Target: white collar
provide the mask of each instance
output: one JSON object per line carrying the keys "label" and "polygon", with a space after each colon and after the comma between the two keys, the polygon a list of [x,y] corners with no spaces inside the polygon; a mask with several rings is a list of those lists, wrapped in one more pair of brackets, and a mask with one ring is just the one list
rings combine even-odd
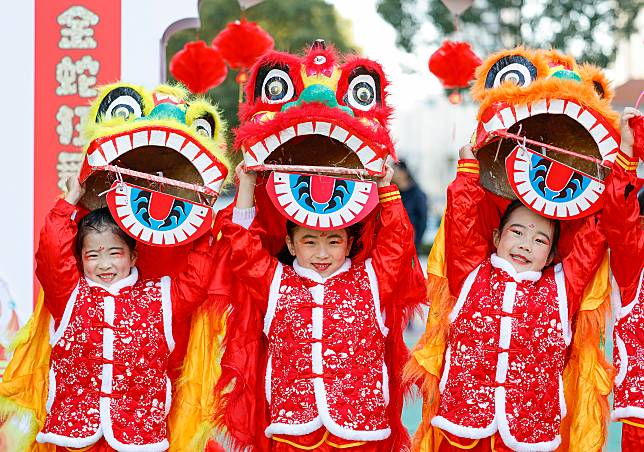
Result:
{"label": "white collar", "polygon": [[349,270],[351,266],[351,258],[346,258],[344,262],[339,269],[332,274],[327,277],[324,277],[314,270],[309,268],[302,267],[296,258],[293,263],[293,268],[296,273],[300,276],[307,278],[316,282],[320,284],[324,284],[327,280],[341,273],[345,272]]}
{"label": "white collar", "polygon": [[132,267],[131,272],[127,277],[120,280],[110,286],[105,286],[97,282],[91,280],[85,275],[86,281],[90,287],[98,287],[102,288],[108,292],[112,295],[117,295],[121,289],[125,287],[132,286],[137,282],[138,278],[138,271],[136,267]]}
{"label": "white collar", "polygon": [[538,281],[542,275],[542,271],[528,271],[517,273],[511,263],[497,255],[495,252],[491,256],[491,265],[496,268],[500,269],[504,271],[517,282],[528,281]]}

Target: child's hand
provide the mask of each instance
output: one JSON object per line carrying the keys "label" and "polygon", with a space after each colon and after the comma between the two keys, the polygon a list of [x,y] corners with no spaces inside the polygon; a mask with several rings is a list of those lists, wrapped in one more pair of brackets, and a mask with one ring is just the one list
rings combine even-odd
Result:
{"label": "child's hand", "polygon": [[385,166],[385,173],[383,176],[379,177],[374,177],[375,181],[376,180],[378,188],[382,187],[386,187],[390,185],[391,185],[392,178],[394,173],[394,169],[393,168],[389,162],[387,162]]}
{"label": "child's hand", "polygon": [[620,147],[621,151],[629,157],[633,157],[633,150],[634,138],[633,131],[629,124],[628,120],[634,117],[642,115],[642,113],[636,109],[631,107],[626,107],[623,112],[620,119],[620,123],[621,139]]}
{"label": "child's hand", "polygon": [[467,144],[460,148],[459,153],[459,157],[462,161],[467,159],[472,160],[476,159],[476,158],[472,150],[472,148],[471,144]]}
{"label": "child's hand", "polygon": [[246,171],[244,167],[244,162],[242,161],[235,169],[235,173],[239,183],[236,205],[237,209],[244,209],[253,207],[254,203],[254,194],[257,176],[257,173],[253,171]]}
{"label": "child's hand", "polygon": [[85,189],[83,185],[81,185],[76,175],[75,175],[68,178],[65,183],[67,192],[64,198],[66,201],[73,205],[76,205],[85,193]]}

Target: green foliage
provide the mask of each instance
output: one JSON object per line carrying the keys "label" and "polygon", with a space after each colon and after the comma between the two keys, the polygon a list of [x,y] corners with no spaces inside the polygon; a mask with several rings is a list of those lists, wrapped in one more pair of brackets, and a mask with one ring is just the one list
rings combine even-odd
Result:
{"label": "green foliage", "polygon": [[[617,39],[631,35],[635,29],[635,18],[644,5],[644,0],[621,1],[617,0],[477,0],[459,17],[459,31],[480,53],[485,54],[504,48],[510,48],[520,45],[536,48],[553,48],[570,53],[579,61],[587,61],[604,67],[615,59]],[[410,53],[414,48],[414,35],[427,20],[440,32],[436,44],[454,32],[454,17],[441,0],[378,0],[378,11],[398,32],[397,43]],[[419,8],[424,8],[424,14],[418,14]]]}
{"label": "green foliage", "polygon": [[[256,22],[274,38],[276,50],[298,53],[309,46],[317,39],[321,38],[333,45],[341,52],[357,51],[350,38],[350,25],[337,15],[334,7],[321,0],[313,0],[288,2],[277,0],[267,0],[245,11],[245,16],[247,20]],[[170,38],[167,46],[166,55],[168,64],[174,54],[181,50],[186,42],[200,39],[210,44],[214,38],[228,23],[239,19],[241,15],[238,3],[234,0],[202,0],[199,5],[201,26],[199,30],[191,29],[180,31]],[[228,124],[229,130],[228,142],[231,143],[231,132],[238,124],[237,114],[238,108],[239,87],[235,80],[237,72],[231,70],[223,83],[205,94],[218,104]],[[168,69],[169,80],[174,81]]]}

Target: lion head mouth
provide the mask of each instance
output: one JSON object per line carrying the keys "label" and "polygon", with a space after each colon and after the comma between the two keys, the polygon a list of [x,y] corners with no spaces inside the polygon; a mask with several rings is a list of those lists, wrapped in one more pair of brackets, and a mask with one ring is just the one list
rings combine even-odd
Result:
{"label": "lion head mouth", "polygon": [[[106,204],[99,195],[109,189],[117,176],[123,180],[156,191],[161,190],[166,194],[196,202],[204,202],[210,205],[214,202],[225,178],[225,173],[202,144],[183,131],[148,124],[117,135],[95,139],[88,147],[87,157],[84,161],[81,170],[81,180],[86,180],[86,194],[83,200],[84,205],[92,210]],[[180,184],[172,184],[177,180]]]}
{"label": "lion head mouth", "polygon": [[506,158],[522,139],[530,140],[529,147],[543,153],[552,159],[602,181],[607,173],[602,163],[608,161],[618,148],[618,141],[602,116],[572,100],[550,99],[537,101],[527,105],[512,105],[501,103],[495,103],[483,113],[477,132],[477,157],[481,164],[481,182],[484,187],[502,196],[509,198],[515,197],[508,183],[505,167]]}

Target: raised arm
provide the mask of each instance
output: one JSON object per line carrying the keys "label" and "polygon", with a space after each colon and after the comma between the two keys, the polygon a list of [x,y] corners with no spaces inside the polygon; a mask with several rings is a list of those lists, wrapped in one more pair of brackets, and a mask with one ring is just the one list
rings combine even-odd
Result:
{"label": "raised arm", "polygon": [[172,280],[171,287],[171,294],[173,317],[179,321],[187,319],[207,298],[209,284],[214,266],[223,264],[215,261],[214,251],[217,243],[210,230],[198,239],[194,241],[187,258],[187,262],[185,270]]}
{"label": "raised arm", "polygon": [[604,195],[605,202],[602,214],[601,224],[606,235],[611,252],[611,268],[618,284],[622,290],[625,303],[631,301],[635,295],[644,260],[644,232],[640,224],[636,185],[638,158],[633,156],[633,135],[627,120],[637,114],[637,110],[630,111],[626,110],[622,116],[621,122],[622,130],[622,139],[620,147],[612,172],[606,180],[606,189]]}
{"label": "raised arm", "polygon": [[459,292],[466,277],[486,258],[490,255],[490,243],[492,231],[485,227],[481,217],[480,209],[486,194],[480,185],[479,178],[480,169],[478,161],[474,157],[469,146],[465,146],[460,152],[456,178],[447,188],[447,205],[445,215],[445,246],[447,273],[451,293],[456,296]]}
{"label": "raised arm", "polygon": [[390,183],[393,171],[388,165],[386,175],[377,182],[381,209],[379,213],[379,222],[376,239],[376,244],[371,255],[371,262],[378,279],[380,296],[384,300],[388,299],[397,285],[401,272],[407,274],[419,270],[419,265],[414,246],[414,231],[407,214],[403,206],[398,188]]}
{"label": "raised arm", "polygon": [[271,283],[278,264],[277,259],[273,258],[264,247],[258,234],[253,232],[252,224],[255,216],[254,194],[256,179],[256,174],[251,172],[245,172],[240,164],[236,169],[236,174],[239,180],[239,185],[236,203],[231,220],[225,221],[222,228],[223,238],[231,249],[230,264],[232,273],[240,280],[255,299],[262,300],[262,306],[266,306]]}
{"label": "raised arm", "polygon": [[82,274],[74,251],[75,247],[79,216],[79,209],[75,206],[85,192],[80,185],[77,179],[73,178],[68,181],[68,192],[64,199],[59,199],[47,216],[40,234],[39,246],[35,256],[36,264],[36,275],[41,284],[44,291],[44,304],[58,323],[62,316],[70,296],[77,284]]}
{"label": "raised arm", "polygon": [[569,308],[569,315],[572,316],[578,309],[585,288],[594,277],[605,256],[607,248],[607,243],[597,215],[590,215],[584,219],[575,234],[573,240],[571,250],[562,260]]}

